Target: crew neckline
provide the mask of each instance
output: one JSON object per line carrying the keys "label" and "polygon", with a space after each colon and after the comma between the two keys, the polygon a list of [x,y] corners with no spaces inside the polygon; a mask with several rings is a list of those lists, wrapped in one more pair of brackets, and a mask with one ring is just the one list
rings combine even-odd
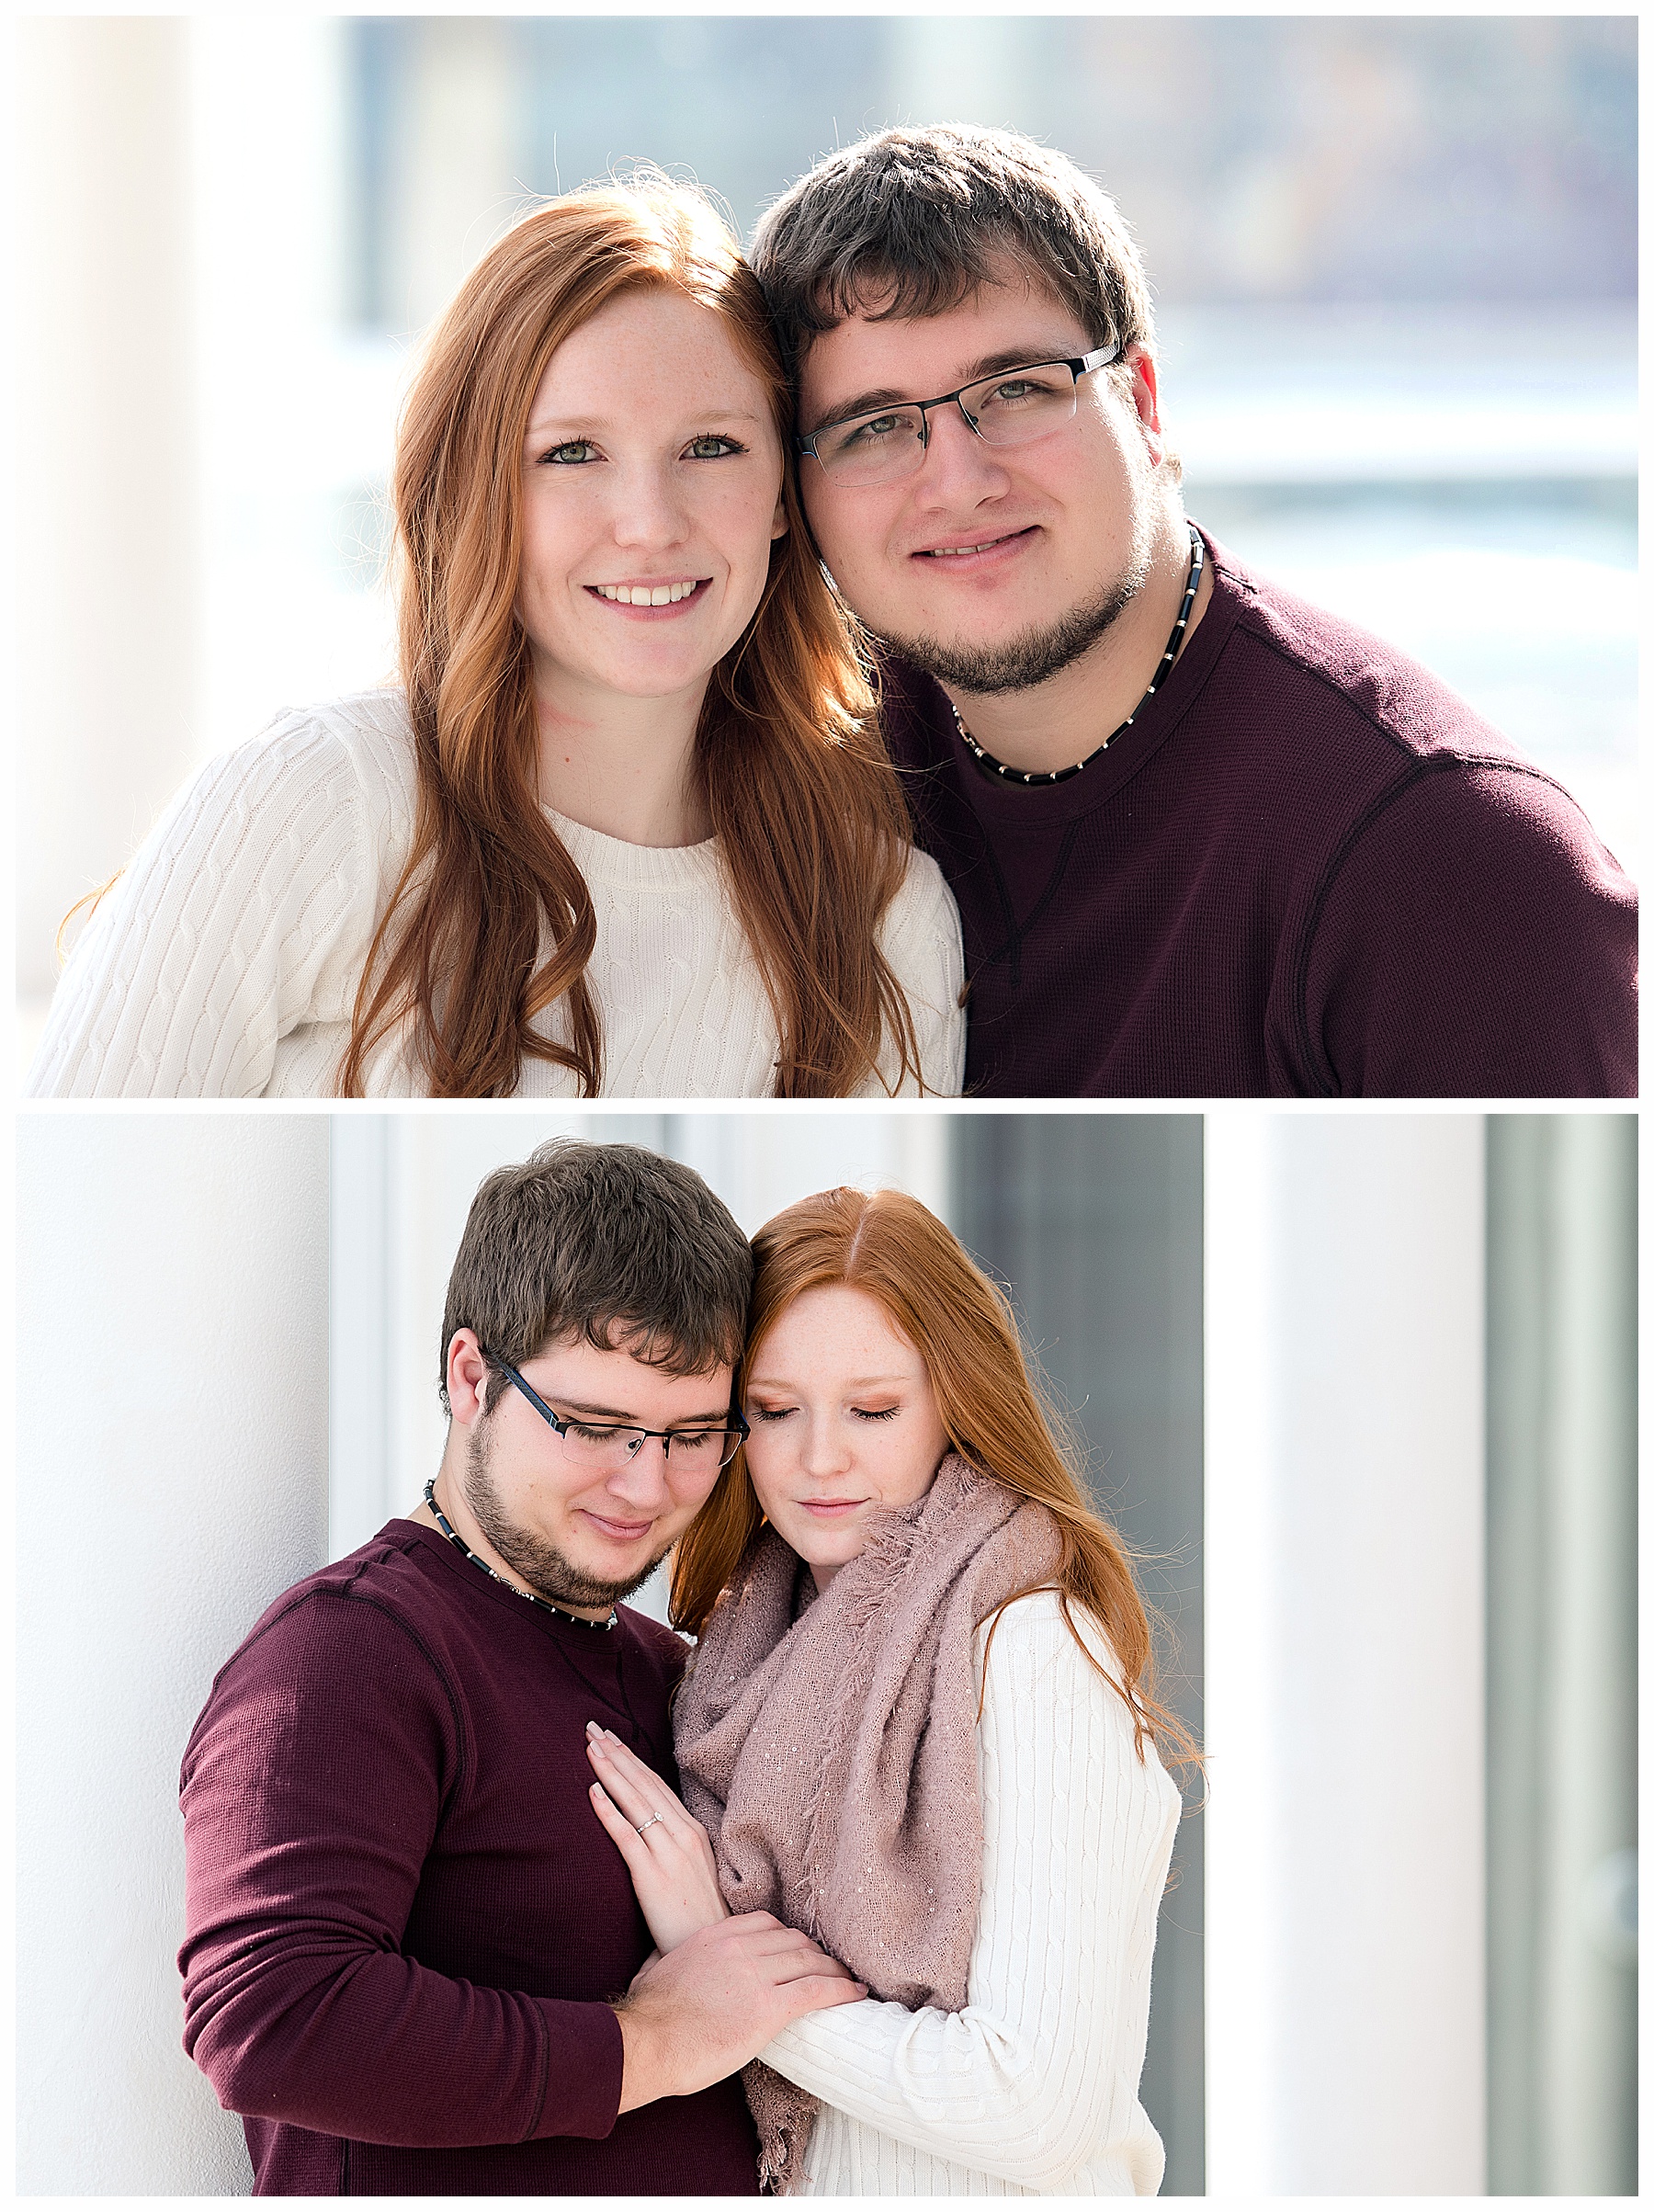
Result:
{"label": "crew neckline", "polygon": [[550,1607],[528,1605],[519,1592],[496,1581],[461,1553],[438,1530],[399,1514],[394,1518],[398,1529],[408,1531],[420,1540],[420,1549],[456,1578],[456,1587],[470,1591],[480,1600],[505,1610],[509,1616],[527,1622],[534,1629],[561,1640],[565,1639],[578,1650],[590,1647],[598,1651],[609,1650],[625,1623],[621,1608],[617,1605],[617,1628],[602,1643],[584,1622],[570,1619]]}
{"label": "crew neckline", "polygon": [[542,801],[542,811],[586,877],[633,889],[653,886],[682,889],[716,884],[719,865],[719,845],[716,835],[685,846],[656,846],[635,844],[588,827]]}

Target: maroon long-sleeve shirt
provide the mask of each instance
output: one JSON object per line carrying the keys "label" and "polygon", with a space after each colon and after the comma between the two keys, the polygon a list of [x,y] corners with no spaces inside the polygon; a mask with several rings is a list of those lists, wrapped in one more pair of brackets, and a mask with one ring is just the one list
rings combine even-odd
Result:
{"label": "maroon long-sleeve shirt", "polygon": [[369,1545],[296,1585],[268,1609],[219,1675],[182,1762],[181,1798],[186,1827],[185,2047],[245,2126],[259,2194],[755,2194],[756,2140],[738,2080],[617,2116],[623,2065],[619,2025],[606,2000],[623,1991],[652,1946],[623,1862],[591,1810],[584,1724],[596,1718],[676,1786],[666,1704],[685,1649],[670,1631],[626,1608],[609,1633],[561,1619],[494,1582],[434,1530],[395,1519]]}
{"label": "maroon long-sleeve shirt", "polygon": [[1201,621],[1159,695],[1082,774],[1053,788],[1007,786],[984,772],[965,750],[941,687],[899,660],[885,665],[884,723],[924,845],[941,864],[960,906],[969,989],[966,1089],[986,1095],[1634,1095],[1637,1089],[1637,904],[1634,888],[1569,796],[1428,672],[1376,637],[1252,575],[1209,538],[1215,589]]}

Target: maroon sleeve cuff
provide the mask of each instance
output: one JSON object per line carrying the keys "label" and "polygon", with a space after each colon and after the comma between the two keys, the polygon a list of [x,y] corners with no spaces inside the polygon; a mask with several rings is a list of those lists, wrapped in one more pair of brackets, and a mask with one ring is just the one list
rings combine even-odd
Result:
{"label": "maroon sleeve cuff", "polygon": [[623,2039],[618,2017],[607,2003],[536,2000],[547,2032],[547,2071],[539,2115],[527,2139],[537,2140],[561,2136],[602,2139],[609,2135],[618,2116],[623,2071]]}

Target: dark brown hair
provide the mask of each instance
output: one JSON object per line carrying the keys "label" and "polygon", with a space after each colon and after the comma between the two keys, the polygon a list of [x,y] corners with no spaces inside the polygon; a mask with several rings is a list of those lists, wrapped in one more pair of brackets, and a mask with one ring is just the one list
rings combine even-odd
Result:
{"label": "dark brown hair", "polygon": [[[447,1351],[458,1330],[471,1329],[488,1353],[519,1366],[553,1342],[582,1339],[599,1349],[622,1349],[673,1376],[705,1374],[740,1358],[753,1270],[751,1247],[728,1209],[695,1170],[640,1147],[556,1138],[538,1147],[524,1163],[496,1170],[482,1182],[471,1205],[448,1285],[438,1356],[444,1407]],[[484,1405],[490,1412],[507,1379],[491,1369]]]}
{"label": "dark brown hair", "polygon": [[[538,803],[537,729],[528,643],[515,612],[522,537],[522,448],[537,389],[561,343],[621,293],[667,287],[714,311],[766,391],[784,451],[789,444],[791,400],[760,289],[709,202],[664,178],[569,196],[539,206],[483,256],[437,327],[402,416],[392,488],[400,577],[400,661],[416,753],[417,795],[411,852],[374,938],[358,989],[337,1089],[357,1096],[372,1050],[395,1033],[432,1095],[495,1096],[514,1092],[526,1059],[571,1069],[587,1096],[603,1088],[600,1014],[583,978],[597,933],[588,886]],[[697,757],[731,902],[759,970],[779,1038],[776,1095],[835,1096],[877,1084],[882,1047],[892,1089],[921,1070],[907,999],[878,945],[878,926],[907,869],[912,825],[883,749],[856,633],[811,551],[789,466],[782,485],[789,528],[772,547],[765,592],[748,629],[712,674],[697,733]],[[559,1006],[561,1037],[534,1026]]]}
{"label": "dark brown hair", "polygon": [[946,312],[1003,274],[1007,260],[1048,289],[1087,329],[1093,344],[1153,345],[1153,316],[1147,278],[1129,233],[1112,199],[1068,158],[1014,131],[952,124],[880,132],[834,153],[781,196],[759,220],[750,255],[776,324],[790,371],[796,371],[812,338],[855,312],[876,321]]}
{"label": "dark brown hair", "polygon": [[[1154,1661],[1149,1619],[1121,1537],[1093,1509],[1069,1461],[1078,1454],[1034,1389],[1009,1301],[935,1216],[906,1193],[840,1188],[808,1197],[775,1217],[753,1240],[756,1269],[739,1391],[766,1335],[783,1311],[805,1290],[844,1284],[874,1297],[923,1361],[950,1443],[970,1464],[1018,1495],[1043,1504],[1057,1525],[1062,1549],[1054,1578],[1013,1594],[1006,1604],[1036,1588],[1055,1588],[1066,1622],[1093,1665],[1098,1663],[1075,1628],[1071,1607],[1078,1605],[1105,1631],[1118,1672],[1104,1674],[1132,1714],[1139,1751],[1149,1735],[1171,1764],[1197,1758],[1188,1731],[1153,1696]],[[671,1578],[674,1625],[698,1635],[764,1518],[742,1452],[731,1461],[677,1548]]]}

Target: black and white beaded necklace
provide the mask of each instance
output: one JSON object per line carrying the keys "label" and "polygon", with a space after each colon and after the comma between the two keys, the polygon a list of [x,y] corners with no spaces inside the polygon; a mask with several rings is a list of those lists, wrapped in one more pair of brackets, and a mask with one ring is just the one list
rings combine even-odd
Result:
{"label": "black and white beaded necklace", "polygon": [[453,1527],[436,1502],[435,1492],[435,1478],[431,1477],[425,1487],[425,1498],[434,1515],[441,1532],[461,1553],[503,1587],[529,1603],[585,1628],[597,1632],[611,1630],[617,1627],[617,1612],[612,1605],[606,1620],[589,1620],[532,1593],[519,1589],[469,1547]]}
{"label": "black and white beaded necklace", "polygon": [[1181,647],[1204,567],[1204,544],[1197,529],[1190,523],[1191,562],[1187,586],[1167,645],[1144,696],[1131,712],[1092,753],[1077,763],[1051,772],[1019,771],[1002,763],[987,752],[972,735],[955,709],[953,713],[960,736],[981,770],[1013,785],[1037,787],[1058,786],[1078,776],[1134,722],[1164,681]]}

